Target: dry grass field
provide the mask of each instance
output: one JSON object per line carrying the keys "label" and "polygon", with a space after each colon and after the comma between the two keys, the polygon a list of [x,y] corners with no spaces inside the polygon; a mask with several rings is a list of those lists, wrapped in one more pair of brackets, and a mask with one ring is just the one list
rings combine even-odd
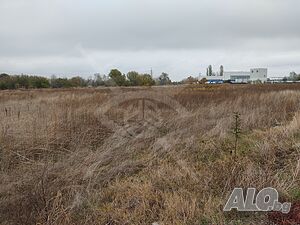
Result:
{"label": "dry grass field", "polygon": [[[0,224],[11,225],[97,224],[102,225],[137,225],[157,223],[161,225],[202,224],[267,224],[275,221],[269,213],[223,212],[223,207],[234,187],[254,187],[258,189],[271,186],[279,191],[281,199],[295,203],[300,201],[299,175],[300,165],[300,84],[281,85],[198,85],[174,87],[78,89],[0,91]],[[234,153],[233,116],[234,111],[240,113],[241,135],[238,141],[236,154]],[[291,220],[276,224],[293,224]]]}

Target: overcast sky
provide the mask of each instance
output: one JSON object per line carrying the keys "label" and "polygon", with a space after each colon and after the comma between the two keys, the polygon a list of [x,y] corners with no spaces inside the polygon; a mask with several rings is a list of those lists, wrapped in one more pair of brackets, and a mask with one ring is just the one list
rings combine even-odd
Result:
{"label": "overcast sky", "polygon": [[226,70],[248,70],[252,67],[269,67],[269,76],[281,76],[286,75],[291,71],[300,72],[300,26],[299,19],[300,0],[295,0],[0,0],[0,72],[15,73],[25,73],[49,76],[53,74],[64,76],[79,75],[87,77],[97,72],[104,74],[114,67],[125,73],[131,70],[135,70],[144,73],[149,72],[152,67],[155,77],[163,71],[169,73],[173,80],[180,80],[186,76],[204,74],[207,66],[211,63],[216,71],[222,63]]}

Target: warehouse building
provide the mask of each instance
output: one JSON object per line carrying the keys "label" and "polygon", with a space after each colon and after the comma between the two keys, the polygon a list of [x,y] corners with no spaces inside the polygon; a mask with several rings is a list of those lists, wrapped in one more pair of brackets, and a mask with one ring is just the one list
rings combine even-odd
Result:
{"label": "warehouse building", "polygon": [[267,82],[267,78],[268,70],[265,68],[254,68],[249,70],[251,71],[223,71],[223,67],[221,66],[220,72],[215,74],[216,73],[208,73],[205,77],[201,77],[206,79],[208,83],[222,83],[226,82],[235,83],[248,83],[263,82],[261,83]]}

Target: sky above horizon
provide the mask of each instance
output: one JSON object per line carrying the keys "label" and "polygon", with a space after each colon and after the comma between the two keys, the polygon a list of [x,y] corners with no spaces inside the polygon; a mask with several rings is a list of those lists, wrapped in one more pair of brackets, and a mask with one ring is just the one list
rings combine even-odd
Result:
{"label": "sky above horizon", "polygon": [[180,80],[188,76],[204,75],[208,65],[212,65],[216,72],[220,65],[224,65],[225,70],[248,70],[253,67],[264,67],[269,69],[269,76],[275,77],[288,75],[292,71],[300,72],[300,31],[299,16],[300,0],[172,0],[31,0],[0,0],[0,73],[18,74],[22,73],[48,76],[55,75],[68,77],[78,75],[89,77],[96,73],[107,74],[110,69],[117,68],[124,73],[135,70],[141,73],[149,73],[152,67],[155,78],[163,72],[169,73],[172,80]]}

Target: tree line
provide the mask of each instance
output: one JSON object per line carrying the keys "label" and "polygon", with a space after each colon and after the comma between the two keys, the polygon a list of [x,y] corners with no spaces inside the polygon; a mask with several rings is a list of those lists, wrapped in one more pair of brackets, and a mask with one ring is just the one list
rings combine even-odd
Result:
{"label": "tree line", "polygon": [[43,77],[39,76],[23,75],[16,75],[0,74],[0,90],[11,89],[17,89],[21,88],[25,89],[34,88],[61,88],[84,87],[113,86],[145,86],[162,85],[166,85],[175,84],[175,82],[172,82],[167,73],[162,73],[159,77],[155,79],[149,74],[142,74],[135,71],[129,71],[126,75],[117,69],[112,69],[108,75],[95,74],[93,78],[85,79],[79,76],[74,77],[70,78],[62,78],[54,76],[50,78]]}
{"label": "tree line", "polygon": [[50,87],[50,83],[48,79],[44,77],[36,76],[21,75],[17,75],[11,76],[7,74],[0,74],[0,89],[2,90],[6,89],[10,89],[27,88],[25,89],[32,88],[48,88]]}
{"label": "tree line", "polygon": [[286,81],[300,81],[300,74],[297,74],[297,73],[293,71],[294,72],[290,72],[289,77],[284,77],[283,80]]}

